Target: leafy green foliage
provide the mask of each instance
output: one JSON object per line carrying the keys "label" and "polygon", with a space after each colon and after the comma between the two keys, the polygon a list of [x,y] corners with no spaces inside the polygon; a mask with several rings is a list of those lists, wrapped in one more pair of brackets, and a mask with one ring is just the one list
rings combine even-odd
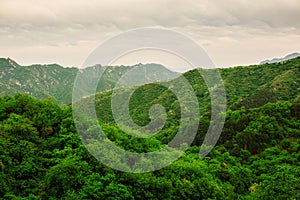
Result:
{"label": "leafy green foliage", "polygon": [[[88,153],[76,133],[71,115],[70,107],[61,108],[51,100],[38,101],[26,95],[18,95],[14,97],[5,96],[0,99],[1,103],[0,146],[0,183],[1,191],[0,196],[7,199],[19,199],[23,198],[38,199],[177,199],[231,199],[235,198],[256,199],[276,199],[299,198],[299,151],[300,121],[293,118],[291,114],[292,103],[286,102],[271,104],[258,108],[247,110],[227,111],[228,124],[223,134],[232,131],[238,134],[231,133],[204,159],[198,158],[199,146],[190,147],[183,157],[164,169],[146,174],[129,174],[112,170],[104,166]],[[114,135],[114,142],[126,149],[141,152],[154,150],[162,145],[161,141],[153,139],[142,142],[123,135],[113,124],[103,124],[106,132]],[[51,127],[51,132],[44,132],[46,127]],[[41,126],[40,119],[46,126]]]}

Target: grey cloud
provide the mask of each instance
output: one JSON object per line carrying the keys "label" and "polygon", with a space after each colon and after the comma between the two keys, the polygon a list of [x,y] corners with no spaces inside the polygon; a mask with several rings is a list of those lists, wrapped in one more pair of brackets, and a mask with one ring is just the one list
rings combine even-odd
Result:
{"label": "grey cloud", "polygon": [[50,1],[42,0],[37,1],[35,0],[1,0],[0,13],[0,43],[2,47],[11,48],[17,48],[21,46],[35,46],[42,45],[59,46],[70,45],[75,47],[85,41],[89,41],[92,43],[100,42],[113,35],[129,29],[147,26],[155,26],[169,28],[182,32],[212,47],[216,40],[216,38],[228,41],[237,41],[243,38],[248,38],[263,37],[268,38],[297,36],[300,35],[300,0],[267,0],[263,1],[259,0],[218,0],[214,1],[202,0],[187,0],[183,1],[179,0],[129,0],[125,1],[115,0],[76,0],[72,1],[66,0],[54,0]]}
{"label": "grey cloud", "polygon": [[162,1],[139,0],[123,1],[109,0],[103,1],[86,1],[82,0],[72,1],[35,1],[31,0],[27,1],[12,1],[4,0],[0,9],[1,24],[10,23],[15,25],[26,24],[31,24],[43,26],[60,26],[67,25],[72,27],[79,24],[88,26],[98,24],[114,24],[121,28],[131,28],[134,26],[157,25],[170,26],[183,26],[189,23],[201,25],[221,26],[226,25],[252,25],[254,21],[261,21],[275,27],[284,27],[288,26],[299,27],[300,23],[298,22],[300,15],[300,1],[296,0],[292,0],[284,1],[280,0],[264,1],[254,0],[250,1],[240,0],[229,0],[209,1],[203,0],[197,1],[193,0],[181,1],[168,0]]}

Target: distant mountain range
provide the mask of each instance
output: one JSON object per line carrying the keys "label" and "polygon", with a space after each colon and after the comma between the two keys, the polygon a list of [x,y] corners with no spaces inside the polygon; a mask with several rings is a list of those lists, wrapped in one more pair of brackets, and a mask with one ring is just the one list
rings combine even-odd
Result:
{"label": "distant mountain range", "polygon": [[282,58],[274,58],[270,60],[265,60],[261,62],[260,63],[260,64],[275,63],[281,62],[295,58],[299,57],[300,55],[300,54],[296,52],[294,53],[288,54],[288,55]]}
{"label": "distant mountain range", "polygon": [[[98,81],[99,74],[103,74],[100,80],[96,91],[99,92],[106,90],[112,89],[123,74],[136,67],[138,65],[130,66],[117,66],[119,67],[112,66],[104,67],[100,65],[91,66],[83,69],[73,68],[65,68],[57,64],[41,65],[37,64],[28,66],[21,66],[13,60],[9,58],[0,58],[0,95],[6,95],[4,94],[12,95],[16,93],[25,93],[37,98],[40,99],[51,97],[60,104],[70,104],[72,101],[72,96],[73,86],[78,72],[83,73],[88,81],[84,81],[81,83],[82,97],[92,93],[90,84],[94,81]],[[152,76],[152,80],[158,80],[161,76],[166,80],[177,75],[177,73],[171,72],[161,65],[155,64],[138,64],[140,69],[154,71],[154,76]]]}

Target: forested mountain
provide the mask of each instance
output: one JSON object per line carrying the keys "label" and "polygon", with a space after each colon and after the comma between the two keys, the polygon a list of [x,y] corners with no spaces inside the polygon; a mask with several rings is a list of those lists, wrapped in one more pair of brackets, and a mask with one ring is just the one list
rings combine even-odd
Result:
{"label": "forested mountain", "polygon": [[1,95],[9,94],[11,95],[17,93],[25,93],[33,96],[39,99],[43,99],[45,98],[52,97],[60,103],[68,103],[71,101],[72,87],[77,72],[77,68],[64,68],[56,64],[48,65],[41,65],[21,66],[11,59],[9,58],[6,59],[2,58],[0,60],[0,71],[1,69],[0,81]]}
{"label": "forested mountain", "polygon": [[[91,79],[97,81],[98,75],[102,75],[97,92],[107,90],[113,88],[116,83],[122,75],[134,68],[136,66],[123,66],[113,67],[115,66],[104,67],[100,65],[91,66],[84,69],[72,68],[65,68],[57,64],[43,65],[39,65],[21,66],[11,59],[0,58],[0,95],[21,93],[28,94],[39,99],[51,97],[57,102],[62,105],[70,104],[72,101],[72,94],[74,81],[78,72],[85,73]],[[169,71],[161,65],[155,64],[147,64],[142,66],[146,69],[151,70],[156,69],[155,73],[159,74],[159,73],[163,74],[167,77],[172,77]],[[85,94],[91,94],[89,85],[82,83],[82,88],[85,92]]]}
{"label": "forested mountain", "polygon": [[[0,198],[7,199],[250,199],[300,199],[300,80],[300,57],[280,63],[268,64],[245,67],[238,67],[219,70],[224,83],[227,95],[227,108],[225,125],[215,148],[205,158],[199,159],[199,151],[210,122],[210,103],[209,93],[204,81],[196,69],[182,74],[191,85],[199,102],[200,111],[199,126],[196,137],[185,155],[167,167],[157,171],[139,174],[121,172],[107,167],[93,157],[84,146],[76,130],[72,113],[76,106],[93,99],[85,98],[72,106],[67,105],[61,106],[57,102],[67,104],[68,98],[58,100],[59,95],[51,99],[38,100],[25,94],[8,95],[17,92],[27,92],[14,83],[17,79],[24,88],[31,88],[26,83],[26,76],[40,74],[50,68],[56,68],[62,71],[72,71],[74,79],[78,69],[66,69],[58,66],[46,67],[21,67],[11,60],[1,59],[2,80],[4,91],[0,100]],[[147,152],[159,149],[169,142],[177,132],[181,115],[178,99],[169,89],[177,80],[165,81],[167,88],[154,83],[142,84],[133,94],[129,104],[129,111],[135,123],[142,125],[149,123],[149,108],[156,103],[164,105],[167,115],[166,124],[159,133],[149,138],[136,138],[123,132],[115,123],[111,109],[111,89],[117,80],[129,68],[121,67],[118,75],[106,71],[106,81],[99,85],[99,92],[95,97],[97,115],[99,123],[109,139],[117,146],[131,152]],[[44,99],[43,90],[35,87],[36,94],[40,91],[41,96],[31,95]],[[24,75],[12,76],[14,70],[20,70]],[[123,157],[117,154],[113,159],[117,164]],[[90,127],[87,134],[91,134],[95,131],[94,127]],[[123,168],[129,167],[124,163]],[[29,72],[33,68],[36,72]],[[126,87],[119,90],[126,91]]]}

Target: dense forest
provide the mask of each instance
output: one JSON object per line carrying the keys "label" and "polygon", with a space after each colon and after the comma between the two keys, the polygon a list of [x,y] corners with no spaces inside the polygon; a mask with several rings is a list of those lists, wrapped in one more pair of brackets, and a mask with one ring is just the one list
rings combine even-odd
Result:
{"label": "dense forest", "polygon": [[[227,93],[227,108],[225,125],[217,145],[206,157],[199,159],[199,151],[210,120],[210,103],[208,91],[201,77],[194,70],[183,74],[191,84],[198,98],[201,112],[198,131],[192,145],[181,158],[161,170],[145,173],[126,173],[112,169],[102,164],[88,152],[76,130],[72,113],[74,107],[59,105],[53,98],[38,100],[26,94],[4,95],[0,99],[0,198],[5,199],[267,199],[300,199],[300,79],[300,58],[280,63],[225,69],[220,70]],[[170,91],[155,84],[146,84],[135,91],[130,103],[130,110],[132,117],[136,123],[143,125],[149,123],[148,109],[154,103],[160,103],[166,107],[168,120],[160,133],[147,139],[140,140],[125,134],[116,126],[110,108],[111,90],[96,94],[96,109],[99,122],[110,140],[119,146],[129,151],[140,152],[152,151],[160,148],[174,136],[180,112],[176,98]]]}

